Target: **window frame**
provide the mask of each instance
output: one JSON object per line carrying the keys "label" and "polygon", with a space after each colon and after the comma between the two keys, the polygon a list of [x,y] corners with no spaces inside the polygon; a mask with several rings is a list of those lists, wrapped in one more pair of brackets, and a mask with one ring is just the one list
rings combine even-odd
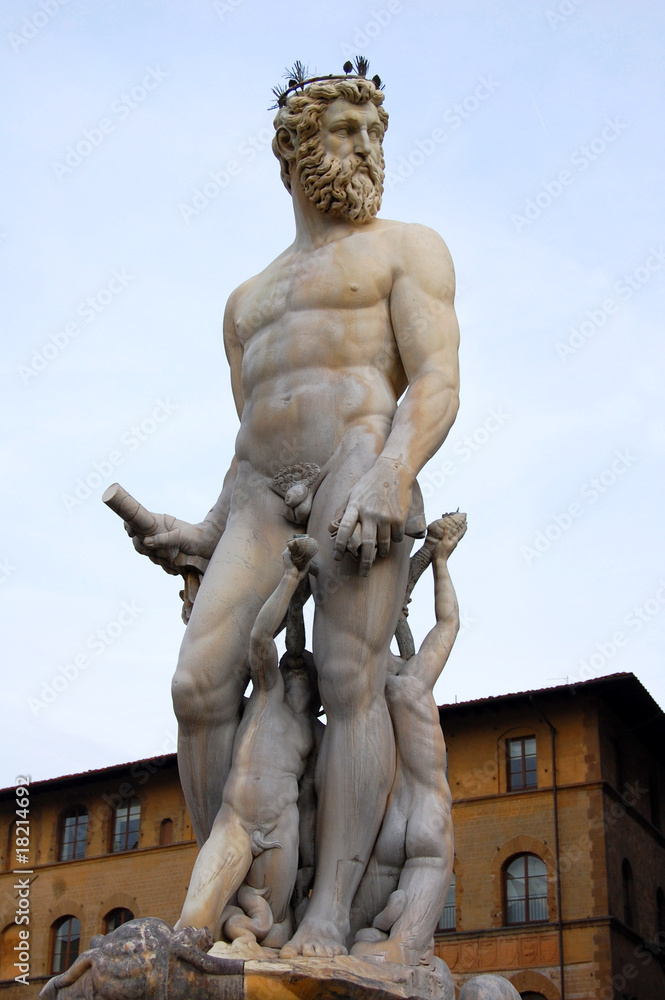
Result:
{"label": "window frame", "polygon": [[[81,926],[79,918],[72,914],[66,914],[55,922],[52,926],[52,937],[50,953],[51,975],[57,975],[68,970],[80,954]],[[68,931],[63,955],[57,956],[57,946],[61,938],[60,931],[68,924]],[[75,922],[78,926],[78,937],[72,937],[72,930]],[[76,941],[75,955],[72,952],[72,941]],[[56,958],[61,959],[61,964],[56,963]]]}
{"label": "window frame", "polygon": [[[77,803],[69,808],[61,815],[59,824],[57,860],[63,862],[84,859],[86,854],[89,812],[87,808]],[[65,847],[64,837],[67,821],[74,816],[75,822],[73,827],[74,835],[71,841],[72,853],[70,857],[63,857],[63,851]],[[79,836],[80,829],[84,830],[82,840]],[[77,853],[77,849],[82,845],[82,853]],[[82,818],[85,822],[81,823]]]}
{"label": "window frame", "polygon": [[[114,907],[103,917],[104,935],[111,933],[124,924],[135,919],[134,913],[127,907],[119,906],[121,907]],[[114,927],[109,926],[115,914],[127,914],[129,915]]]}
{"label": "window frame", "polygon": [[[437,926],[437,933],[453,933],[457,930],[456,891],[456,874],[454,870],[451,876],[451,880],[443,910],[439,918]],[[444,918],[447,912],[452,914],[452,925],[444,925]]]}
{"label": "window frame", "polygon": [[[524,852],[512,856],[505,862],[502,869],[503,911],[503,926],[517,926],[537,924],[544,924],[549,922],[549,904],[546,862],[539,855],[532,852]],[[521,879],[524,884],[524,897],[509,900],[508,893],[508,878]],[[545,878],[545,894],[533,895],[530,891],[530,880]],[[524,918],[517,920],[510,918],[509,905],[511,903],[523,903],[524,911]],[[530,905],[536,901],[544,901],[545,917],[532,917]],[[528,859],[535,858],[543,867],[544,871],[539,874],[530,874]],[[509,869],[518,861],[523,861],[523,876],[518,876],[510,873]]]}
{"label": "window frame", "polygon": [[[134,796],[113,810],[110,835],[110,845],[109,852],[115,854],[138,849],[140,838],[141,803],[138,797]],[[136,843],[130,847],[129,842],[132,831],[131,815],[136,806],[138,809],[135,832],[136,836]],[[123,812],[125,813],[125,829],[119,832],[117,828]]]}
{"label": "window frame", "polygon": [[[529,791],[538,788],[537,755],[537,740],[534,733],[526,736],[506,737],[505,742],[506,774],[506,788],[508,792]],[[519,776],[522,783],[518,785],[514,783],[517,776],[513,772],[511,764],[513,760],[521,760],[521,771]],[[521,744],[521,755],[512,755],[511,746]],[[533,753],[526,753],[526,742],[532,740],[534,745]],[[526,763],[528,758],[533,758],[535,764],[534,768],[527,768]],[[528,778],[532,774],[534,778],[533,782],[529,783]]]}

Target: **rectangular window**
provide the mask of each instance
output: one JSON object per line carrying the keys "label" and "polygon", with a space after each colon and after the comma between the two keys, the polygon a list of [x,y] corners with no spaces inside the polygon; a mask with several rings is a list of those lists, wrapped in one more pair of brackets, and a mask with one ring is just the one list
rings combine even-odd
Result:
{"label": "rectangular window", "polygon": [[438,931],[442,932],[455,930],[456,926],[456,878],[455,873],[453,873],[443,912],[439,920],[438,927]]}
{"label": "rectangular window", "polygon": [[506,740],[507,760],[507,787],[509,791],[520,790],[537,787],[537,771],[536,740],[535,736]]}
{"label": "rectangular window", "polygon": [[87,834],[87,823],[88,819],[87,810],[77,807],[69,812],[62,820],[59,860],[64,861],[83,858],[85,854]]}
{"label": "rectangular window", "polygon": [[140,803],[136,798],[127,804],[116,809],[114,814],[113,835],[111,849],[113,853],[137,848],[139,837],[140,813]]}

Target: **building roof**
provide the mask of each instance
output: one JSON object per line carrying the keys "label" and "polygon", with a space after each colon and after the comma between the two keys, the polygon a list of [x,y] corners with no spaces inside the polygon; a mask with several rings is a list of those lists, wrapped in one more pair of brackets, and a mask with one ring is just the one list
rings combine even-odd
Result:
{"label": "building roof", "polygon": [[596,696],[602,698],[621,718],[625,725],[641,739],[657,757],[662,757],[665,746],[665,714],[650,694],[633,673],[623,672],[584,681],[495,696],[439,706],[439,713],[443,724],[458,713],[480,712],[506,706],[511,703],[530,701],[536,708],[554,700],[564,698],[572,700],[581,696]]}
{"label": "building roof", "polygon": [[[126,776],[127,771],[152,762],[161,768],[166,768],[177,765],[177,753],[170,753],[109,766],[32,782],[30,784],[30,790],[44,790],[96,781],[102,779]],[[14,785],[7,788],[0,789],[0,798],[14,792]]]}
{"label": "building roof", "polygon": [[[657,756],[662,756],[665,745],[665,714],[634,674],[623,672],[589,680],[494,696],[438,706],[442,723],[458,713],[471,713],[492,710],[525,700],[533,703],[535,707],[553,699],[573,699],[581,695],[596,695],[602,698],[617,712],[628,727],[640,737]],[[48,790],[67,785],[86,783],[123,775],[129,770],[151,761],[158,762],[160,767],[176,766],[176,753],[162,755],[32,782],[31,789]],[[12,787],[0,789],[0,798],[14,793]]]}

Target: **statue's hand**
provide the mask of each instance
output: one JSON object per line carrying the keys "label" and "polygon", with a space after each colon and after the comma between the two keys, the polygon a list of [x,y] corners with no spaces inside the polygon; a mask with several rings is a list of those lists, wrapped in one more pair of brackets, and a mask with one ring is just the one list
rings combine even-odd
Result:
{"label": "statue's hand", "polygon": [[220,530],[211,521],[204,521],[199,524],[194,525],[168,515],[154,514],[155,529],[146,535],[138,534],[129,522],[124,521],[125,529],[132,539],[135,549],[140,553],[147,556],[167,572],[173,575],[180,574],[185,566],[193,565],[201,570],[205,568],[205,561],[210,559],[221,536]]}
{"label": "statue's hand", "polygon": [[466,514],[457,512],[445,515],[428,526],[428,538],[432,538],[436,544],[435,553],[446,558],[450,556],[465,533],[467,528],[467,521]]}
{"label": "statue's hand", "polygon": [[348,546],[351,551],[358,548],[353,539],[354,533],[360,541],[360,576],[368,576],[376,554],[383,558],[389,554],[391,541],[398,542],[402,540],[411,502],[412,487],[415,480],[414,476],[401,462],[386,458],[379,458],[374,465],[359,481],[351,492],[337,530],[334,546],[335,558],[341,560]]}

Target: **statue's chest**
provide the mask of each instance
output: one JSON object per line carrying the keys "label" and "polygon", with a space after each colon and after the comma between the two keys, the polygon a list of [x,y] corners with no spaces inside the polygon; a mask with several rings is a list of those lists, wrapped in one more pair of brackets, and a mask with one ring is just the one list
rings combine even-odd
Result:
{"label": "statue's chest", "polygon": [[257,280],[241,305],[235,322],[240,340],[245,340],[258,331],[275,325],[295,314],[306,312],[329,313],[373,307],[389,295],[390,283],[387,269],[369,256],[342,250],[336,244],[307,254],[298,255],[286,262],[274,266]]}

